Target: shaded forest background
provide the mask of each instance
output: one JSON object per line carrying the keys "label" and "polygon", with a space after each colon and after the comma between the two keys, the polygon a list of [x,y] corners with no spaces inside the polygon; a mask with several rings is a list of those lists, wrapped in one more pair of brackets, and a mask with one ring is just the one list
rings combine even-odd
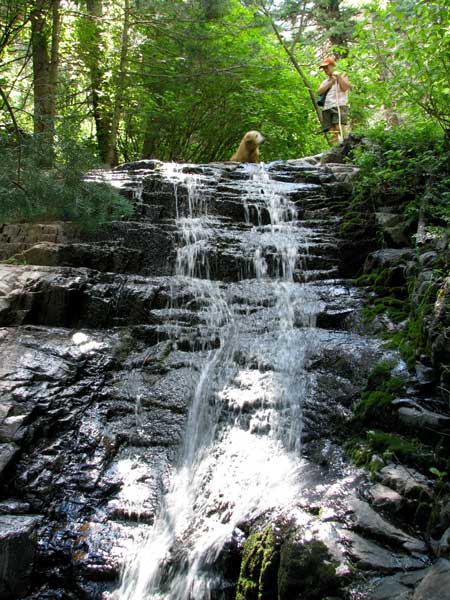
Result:
{"label": "shaded forest background", "polygon": [[[318,65],[323,56],[333,54],[340,59],[339,70],[348,72],[352,82],[351,121],[353,130],[370,135],[371,130],[403,132],[405,145],[413,143],[417,133],[432,140],[433,148],[444,148],[450,132],[450,45],[449,8],[446,1],[389,0],[382,2],[349,2],[341,0],[255,0],[0,0],[0,129],[2,220],[64,215],[75,219],[80,212],[102,215],[106,210],[106,191],[88,189],[81,181],[83,172],[95,165],[112,165],[141,158],[199,162],[228,159],[246,129],[260,129],[266,137],[263,160],[284,159],[317,153],[328,147],[320,129],[314,92],[322,78]],[[125,215],[131,210],[116,198],[113,211]],[[60,205],[44,204],[49,196],[60,198]],[[80,184],[85,192],[80,200]]]}

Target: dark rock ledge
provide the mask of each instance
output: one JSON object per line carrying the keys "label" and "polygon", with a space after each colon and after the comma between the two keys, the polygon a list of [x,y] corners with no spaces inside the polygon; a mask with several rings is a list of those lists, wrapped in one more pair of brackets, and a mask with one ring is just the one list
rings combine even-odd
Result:
{"label": "dark rock ledge", "polygon": [[[203,306],[187,284],[173,281],[176,241],[174,184],[162,176],[159,162],[138,162],[115,171],[117,177],[129,179],[121,191],[136,200],[139,218],[135,223],[117,223],[89,236],[77,236],[64,225],[51,229],[3,226],[0,250],[10,264],[0,266],[0,475],[0,598],[57,599],[100,599],[104,591],[115,589],[120,568],[134,541],[144,537],[153,522],[177,456],[191,394],[207,349],[217,346],[217,332],[209,329]],[[434,548],[424,542],[423,528],[408,523],[409,514],[434,494],[430,475],[386,460],[374,479],[352,465],[341,449],[354,406],[366,386],[369,373],[380,361],[393,360],[401,371],[405,367],[396,352],[384,348],[362,321],[364,291],[352,285],[338,255],[340,214],[351,193],[352,166],[332,163],[321,165],[318,157],[271,164],[271,174],[296,205],[309,244],[296,267],[296,280],[311,286],[321,306],[306,362],[308,389],[303,408],[304,428],[305,490],[296,507],[303,515],[304,527],[281,538],[271,535],[266,523],[248,523],[221,556],[223,571],[231,580],[223,598],[235,598],[236,585],[243,595],[256,573],[269,572],[282,598],[292,599],[299,589],[313,600],[317,591],[336,598],[442,600],[450,585],[449,543],[450,509],[441,508],[440,536]],[[186,165],[185,171],[199,175],[215,221],[214,237],[207,252],[213,278],[222,282],[234,309],[245,316],[243,355],[246,335],[261,335],[273,318],[274,297],[269,285],[255,291],[250,282],[254,276],[246,254],[256,210],[246,220],[240,183],[249,176],[244,169],[216,163],[211,165]],[[397,404],[400,421],[407,427],[420,421],[437,430],[446,428],[448,415],[417,401],[418,396]],[[371,256],[371,261],[392,261],[394,278],[410,260],[410,250]],[[446,344],[439,304],[435,330],[433,364],[440,360]],[[178,210],[186,211],[187,191],[181,184],[178,190]],[[428,373],[423,370],[417,381],[425,390]],[[271,560],[248,559],[259,556],[262,546]],[[313,577],[304,588],[307,572]],[[174,329],[179,343],[173,346]],[[268,264],[273,249],[267,248]]]}

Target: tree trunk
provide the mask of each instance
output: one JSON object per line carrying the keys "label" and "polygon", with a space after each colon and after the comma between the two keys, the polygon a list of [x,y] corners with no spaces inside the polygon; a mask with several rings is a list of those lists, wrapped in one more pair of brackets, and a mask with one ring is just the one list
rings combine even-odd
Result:
{"label": "tree trunk", "polygon": [[107,163],[109,154],[108,146],[109,142],[111,127],[111,117],[102,98],[104,95],[104,71],[102,65],[103,54],[101,48],[101,41],[102,35],[101,20],[103,16],[103,0],[86,0],[87,9],[92,28],[92,36],[89,47],[85,48],[87,59],[85,58],[90,74],[91,86],[91,94],[93,113],[96,129],[97,146],[100,159],[102,163]]}
{"label": "tree trunk", "polygon": [[128,55],[129,39],[129,20],[130,4],[129,0],[124,0],[124,17],[121,42],[121,47],[119,67],[116,86],[116,90],[113,113],[111,123],[111,129],[108,146],[107,164],[112,165],[116,165],[118,161],[117,154],[117,139],[120,120],[122,112],[123,106],[126,78],[126,72]]}
{"label": "tree trunk", "polygon": [[50,65],[48,43],[46,27],[46,8],[48,8],[48,3],[42,0],[36,2],[31,15],[32,45],[33,73],[34,113],[33,117],[34,121],[34,131],[35,135],[46,133],[51,115],[51,104],[49,101],[49,75]]}
{"label": "tree trunk", "polygon": [[52,22],[51,45],[49,71],[49,111],[50,115],[49,126],[49,137],[52,148],[53,147],[55,136],[56,106],[59,62],[59,52],[61,21],[61,14],[60,12],[61,0],[52,0]]}
{"label": "tree trunk", "polygon": [[[61,22],[60,13],[60,0],[40,1],[36,2],[31,15],[31,40],[33,64],[34,122],[34,134],[40,136],[43,142],[49,145],[51,151],[46,156],[52,163],[55,132],[56,102],[56,97],[58,77],[60,29]],[[50,8],[51,10],[51,42],[50,49],[48,35],[49,31],[48,21]]]}
{"label": "tree trunk", "polygon": [[325,31],[330,45],[332,46],[334,54],[338,59],[348,56],[348,46],[351,35],[352,21],[348,19],[343,11],[345,8],[342,0],[322,0],[317,3],[317,23],[319,27]]}

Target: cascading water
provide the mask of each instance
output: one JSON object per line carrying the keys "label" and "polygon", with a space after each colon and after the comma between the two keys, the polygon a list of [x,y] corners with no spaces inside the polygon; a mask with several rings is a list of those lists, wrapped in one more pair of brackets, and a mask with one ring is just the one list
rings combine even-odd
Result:
{"label": "cascading water", "polygon": [[[287,512],[299,490],[300,447],[302,422],[302,400],[307,384],[304,364],[309,328],[314,325],[314,317],[318,310],[316,298],[308,287],[295,281],[299,262],[297,212],[294,204],[276,190],[263,165],[254,167],[242,185],[246,186],[245,204],[249,225],[251,210],[257,210],[257,223],[249,230],[254,243],[252,261],[255,278],[243,282],[251,293],[258,295],[258,289],[270,287],[273,303],[270,322],[257,323],[233,299],[233,287],[211,280],[208,259],[208,247],[214,228],[198,177],[183,173],[174,166],[165,167],[164,177],[173,180],[177,202],[177,224],[181,240],[177,255],[177,281],[188,288],[198,300],[206,327],[218,331],[220,345],[206,352],[188,417],[179,464],[148,539],[126,566],[120,587],[113,597],[122,600],[205,600],[222,597],[217,591],[221,589],[220,574],[213,569],[220,553],[239,525],[270,511]],[[180,184],[188,190],[187,215],[181,215],[178,206],[178,188]],[[262,225],[261,214],[269,214],[270,223]]]}

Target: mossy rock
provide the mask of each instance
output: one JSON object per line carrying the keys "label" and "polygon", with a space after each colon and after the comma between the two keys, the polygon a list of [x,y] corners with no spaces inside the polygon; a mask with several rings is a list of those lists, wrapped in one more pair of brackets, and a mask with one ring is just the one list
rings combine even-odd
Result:
{"label": "mossy rock", "polygon": [[332,559],[327,548],[324,543],[316,540],[304,543],[299,543],[289,539],[282,545],[280,555],[280,563],[278,575],[278,600],[321,600],[329,594],[336,596],[340,586],[340,581],[336,573],[337,562]]}
{"label": "mossy rock", "polygon": [[392,360],[386,360],[377,364],[370,372],[368,376],[367,389],[373,391],[381,388],[383,385],[391,376],[392,371],[395,366],[395,362]]}
{"label": "mossy rock", "polygon": [[240,573],[237,587],[236,600],[321,600],[330,594],[336,596],[342,582],[336,574],[337,562],[333,560],[325,544],[316,540],[308,542],[297,542],[291,534],[280,546],[280,541],[276,539],[272,527],[269,526],[263,530],[249,535],[244,546]]}
{"label": "mossy rock", "polygon": [[374,367],[369,374],[366,389],[362,394],[361,398],[355,407],[355,413],[358,418],[364,420],[376,420],[391,416],[390,407],[395,398],[403,394],[405,390],[405,381],[403,377],[397,376],[392,376],[392,371],[395,365],[394,361],[382,361]]}
{"label": "mossy rock", "polygon": [[355,410],[356,416],[363,420],[372,419],[378,419],[382,417],[386,414],[386,410],[392,403],[395,397],[392,393],[380,390],[370,391],[363,392],[360,402],[356,405]]}
{"label": "mossy rock", "polygon": [[277,578],[279,563],[279,546],[276,542],[273,531],[270,525],[262,531],[253,533],[248,536],[244,546],[240,573],[237,588],[236,600],[273,600],[277,598]]}
{"label": "mossy rock", "polygon": [[121,337],[119,342],[114,350],[114,360],[119,366],[123,364],[131,353],[135,350],[136,343],[131,332],[128,329]]}

